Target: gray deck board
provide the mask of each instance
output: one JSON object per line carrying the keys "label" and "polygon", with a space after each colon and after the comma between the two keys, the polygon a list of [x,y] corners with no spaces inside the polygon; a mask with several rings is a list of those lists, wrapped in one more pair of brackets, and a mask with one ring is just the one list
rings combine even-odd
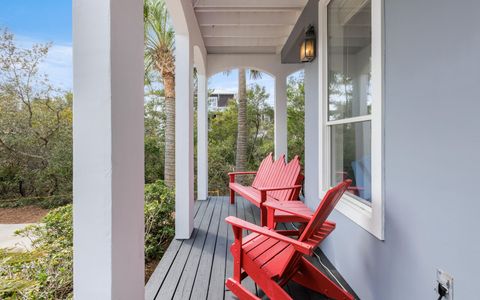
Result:
{"label": "gray deck board", "polygon": [[[227,277],[232,277],[233,261],[229,248],[233,240],[233,234],[229,225],[223,221],[229,215],[237,216],[250,222],[258,224],[260,220],[259,209],[241,197],[237,197],[236,204],[230,205],[228,197],[211,197],[208,201],[196,201],[195,208],[194,230],[191,238],[187,240],[173,240],[146,286],[146,300],[159,299],[199,299],[203,300],[210,299],[217,300],[237,299],[233,293],[226,289],[224,283]],[[290,281],[285,288],[293,299],[307,299],[323,300],[327,299]],[[263,292],[250,278],[246,278],[242,283],[251,291],[263,299],[267,299]],[[280,224],[279,229],[291,228],[291,224]],[[327,260],[325,256],[321,260]]]}
{"label": "gray deck board", "polygon": [[200,225],[198,229],[198,232],[181,276],[176,289],[173,299],[189,299],[197,272],[205,243],[207,237],[208,229],[210,225],[215,205],[219,201],[209,201],[207,209]]}
{"label": "gray deck board", "polygon": [[[170,244],[154,272],[151,276],[145,288],[145,300],[155,299],[156,296],[175,259],[178,252],[183,242],[182,240],[178,240],[174,239]],[[207,204],[205,201],[196,201],[194,207],[195,216],[198,213],[200,206]]]}
{"label": "gray deck board", "polygon": [[226,259],[228,249],[227,240],[227,231],[229,230],[228,225],[224,220],[228,215],[229,206],[230,206],[228,197],[226,197],[219,199],[222,203],[222,209],[219,222],[219,226],[213,261],[211,276],[208,289],[208,299],[224,299],[224,290],[225,288],[224,283],[225,279]]}
{"label": "gray deck board", "polygon": [[190,297],[192,299],[207,299],[208,288],[211,275],[212,265],[213,259],[213,255],[215,250],[215,246],[217,238],[220,219],[220,215],[222,207],[221,201],[215,201],[215,207],[212,216],[208,232],[200,259],[197,272]]}
{"label": "gray deck board", "polygon": [[198,233],[198,228],[202,220],[207,207],[209,203],[204,203],[206,204],[201,205],[197,214],[194,221],[194,230],[190,239],[183,241],[181,247],[178,252],[176,258],[172,263],[171,267],[164,281],[160,287],[157,295],[155,299],[163,300],[164,299],[172,299],[174,295],[176,288],[181,276],[192,247],[196,237]]}

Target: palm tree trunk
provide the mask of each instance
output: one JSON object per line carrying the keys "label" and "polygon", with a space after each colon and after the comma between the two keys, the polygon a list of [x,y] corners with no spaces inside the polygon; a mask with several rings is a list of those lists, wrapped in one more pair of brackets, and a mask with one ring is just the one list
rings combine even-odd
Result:
{"label": "palm tree trunk", "polygon": [[164,85],[165,95],[166,121],[165,134],[165,161],[164,178],[165,184],[169,187],[174,188],[175,184],[175,78],[173,74],[169,73],[162,74],[162,76]]}
{"label": "palm tree trunk", "polygon": [[247,108],[246,85],[246,69],[242,68],[239,68],[239,72],[238,93],[238,125],[237,138],[236,161],[236,171],[245,171],[246,164],[247,160],[247,135],[248,131],[247,124]]}

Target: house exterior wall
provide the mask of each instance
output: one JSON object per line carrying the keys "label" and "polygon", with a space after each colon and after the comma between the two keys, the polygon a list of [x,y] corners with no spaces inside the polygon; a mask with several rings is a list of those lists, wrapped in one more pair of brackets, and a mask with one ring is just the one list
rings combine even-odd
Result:
{"label": "house exterior wall", "polygon": [[436,299],[434,290],[436,269],[440,268],[454,276],[454,299],[479,299],[477,285],[480,278],[480,238],[479,197],[475,192],[478,185],[480,141],[479,94],[480,72],[480,17],[480,2],[472,0],[453,1],[433,0],[413,1],[384,0],[385,44],[384,150],[385,186],[385,241],[379,240],[336,210],[332,216],[338,227],[324,245],[324,251],[340,272],[362,299],[394,300],[399,299]]}
{"label": "house exterior wall", "polygon": [[318,132],[320,122],[319,119],[319,107],[320,105],[318,89],[318,62],[318,58],[311,63],[305,64],[304,76],[305,92],[305,154],[305,161],[304,170],[305,180],[304,184],[305,202],[311,207],[316,207],[318,200],[318,196],[320,191],[319,178],[319,147],[320,138]]}
{"label": "house exterior wall", "polygon": [[218,107],[227,107],[230,100],[234,99],[234,95],[232,94],[227,95],[225,94],[220,94],[218,98]]}
{"label": "house exterior wall", "polygon": [[[320,181],[319,156],[320,144],[319,127],[321,123],[319,91],[319,59],[315,59],[313,62],[301,64],[304,66],[305,116],[305,141],[304,190],[306,204],[312,207],[316,207],[318,202],[318,196],[320,192],[319,179]],[[294,27],[290,36],[282,50],[282,61],[287,62],[299,61],[299,50],[304,38],[305,30],[309,25],[313,25],[318,34],[318,1],[314,0],[309,0],[305,8]],[[317,35],[317,50],[319,40]]]}

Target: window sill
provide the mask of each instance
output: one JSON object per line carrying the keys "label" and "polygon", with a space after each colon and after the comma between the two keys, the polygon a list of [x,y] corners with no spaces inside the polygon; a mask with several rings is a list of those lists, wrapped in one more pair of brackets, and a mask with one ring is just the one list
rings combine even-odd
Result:
{"label": "window sill", "polygon": [[355,223],[380,240],[384,240],[383,220],[383,216],[379,213],[374,211],[374,208],[363,203],[348,195],[344,195],[337,205],[335,209],[344,215]]}

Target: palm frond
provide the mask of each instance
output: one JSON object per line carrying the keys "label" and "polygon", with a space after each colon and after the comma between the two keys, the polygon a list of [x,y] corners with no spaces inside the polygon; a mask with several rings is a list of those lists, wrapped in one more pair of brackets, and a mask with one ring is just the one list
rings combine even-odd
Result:
{"label": "palm frond", "polygon": [[174,32],[169,20],[169,18],[166,6],[163,0],[145,0],[144,5],[144,22],[145,26],[144,30],[145,36],[145,64],[146,72],[156,71],[161,74],[165,72],[174,73]]}
{"label": "palm frond", "polygon": [[249,75],[251,79],[255,80],[263,78],[262,77],[262,72],[258,70],[250,69],[249,71]]}

